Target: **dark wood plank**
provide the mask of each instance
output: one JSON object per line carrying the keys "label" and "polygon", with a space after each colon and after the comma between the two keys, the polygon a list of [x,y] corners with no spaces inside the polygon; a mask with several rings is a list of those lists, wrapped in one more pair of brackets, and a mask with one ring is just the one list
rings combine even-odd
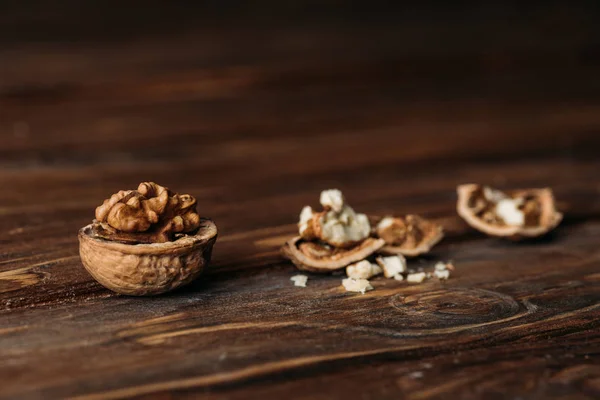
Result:
{"label": "dark wood plank", "polygon": [[[7,2],[0,4],[0,376],[0,398],[311,398],[436,399],[451,398],[592,399],[600,396],[600,198],[599,167],[600,89],[596,5],[492,6],[429,9],[425,6],[341,9],[337,1],[323,2],[316,13],[311,2],[281,3],[266,2],[235,9],[219,4],[173,8],[164,13],[148,5],[145,14],[107,2],[93,6],[62,0],[49,8],[41,2]],[[77,230],[92,219],[94,208],[111,193],[151,179],[197,197],[200,215],[214,218],[220,231],[209,272],[187,288],[154,299],[119,296],[101,287],[84,271],[78,256]],[[376,278],[375,290],[362,296],[343,292],[340,275],[310,275],[307,288],[295,288],[288,279],[298,271],[279,255],[279,245],[294,234],[300,207],[316,203],[320,189],[340,187],[355,208],[371,214],[418,213],[443,223],[447,238],[427,256],[410,262],[415,267],[430,267],[438,260],[453,260],[458,270],[448,282],[429,281],[419,286]],[[502,188],[552,186],[566,219],[552,236],[526,243],[511,243],[485,237],[468,228],[455,213],[455,186],[467,182],[491,183]]]}

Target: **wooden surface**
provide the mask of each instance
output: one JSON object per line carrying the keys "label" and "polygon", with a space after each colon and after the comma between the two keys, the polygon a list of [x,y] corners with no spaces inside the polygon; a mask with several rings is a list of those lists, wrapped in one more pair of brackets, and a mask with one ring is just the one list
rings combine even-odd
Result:
{"label": "wooden surface", "polygon": [[[446,398],[591,399],[600,397],[600,105],[595,6],[529,10],[510,6],[440,11],[432,16],[422,7],[403,12],[337,12],[333,1],[313,12],[310,7],[261,5],[232,10],[216,5],[203,9],[124,9],[116,18],[112,3],[80,10],[78,2],[62,1],[46,6],[7,1],[0,12],[0,346],[0,398],[107,398],[442,399]],[[118,296],[101,287],[84,271],[78,256],[77,230],[93,218],[93,209],[114,191],[136,187],[143,180],[152,180],[197,197],[200,215],[213,217],[220,231],[209,272],[186,289],[153,299]],[[430,267],[437,260],[453,260],[457,270],[449,281],[413,285],[379,278],[373,281],[375,290],[362,296],[343,292],[340,276],[310,275],[307,288],[295,288],[289,280],[297,271],[278,255],[278,247],[293,234],[301,206],[316,205],[320,189],[340,187],[356,210],[373,214],[418,213],[443,223],[448,235],[432,254],[411,264]],[[566,219],[555,233],[544,239],[518,244],[485,237],[468,228],[455,214],[455,185],[472,181],[507,187],[552,186]]]}

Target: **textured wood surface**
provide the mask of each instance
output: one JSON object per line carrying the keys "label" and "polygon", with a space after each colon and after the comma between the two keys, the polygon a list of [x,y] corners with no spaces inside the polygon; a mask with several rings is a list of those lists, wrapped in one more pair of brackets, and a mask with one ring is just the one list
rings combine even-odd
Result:
{"label": "textured wood surface", "polygon": [[[60,1],[50,7],[9,1],[0,6],[0,316],[0,398],[138,398],[441,399],[448,398],[591,399],[600,397],[600,134],[600,80],[594,7],[547,7],[542,10],[504,7],[437,11],[417,8],[401,13],[337,12],[334,1],[318,8],[257,5],[252,8],[231,10],[217,4],[205,10],[173,7],[170,11],[125,9],[113,21],[115,3],[79,10],[78,2]],[[148,179],[197,196],[200,215],[213,217],[220,230],[209,271],[193,285],[171,294],[148,299],[119,296],[101,287],[83,269],[78,254],[77,230],[91,221],[94,208],[116,190],[130,188]],[[288,279],[298,271],[279,256],[278,247],[293,234],[300,207],[317,202],[320,189],[340,187],[355,208],[369,214],[417,213],[443,223],[448,236],[431,254],[410,264],[429,268],[437,260],[453,260],[457,270],[449,281],[414,285],[377,278],[373,291],[361,296],[343,292],[340,276],[309,275],[308,288],[295,288]],[[467,227],[455,213],[455,185],[472,181],[505,187],[552,186],[566,219],[550,237],[520,244],[488,238]],[[280,18],[266,18],[266,10]]]}

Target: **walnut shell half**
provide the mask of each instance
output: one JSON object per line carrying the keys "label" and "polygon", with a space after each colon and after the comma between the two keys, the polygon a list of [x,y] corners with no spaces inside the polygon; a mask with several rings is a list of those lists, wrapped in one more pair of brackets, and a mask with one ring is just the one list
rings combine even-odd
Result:
{"label": "walnut shell half", "polygon": [[282,248],[282,254],[289,259],[301,270],[313,272],[331,272],[345,267],[353,263],[363,260],[376,252],[386,244],[382,239],[368,238],[355,246],[350,248],[335,248],[331,246],[317,242],[312,241],[308,241],[298,236],[286,242]]}
{"label": "walnut shell half", "polygon": [[408,215],[404,217],[386,217],[380,220],[375,226],[374,235],[384,240],[387,244],[378,252],[387,255],[395,255],[399,254],[408,257],[415,257],[429,252],[431,248],[441,241],[444,235],[442,226],[436,223],[416,215]]}
{"label": "walnut shell half", "polygon": [[84,227],[79,231],[80,254],[84,267],[103,286],[118,293],[137,296],[154,295],[167,292],[189,283],[198,277],[210,261],[213,246],[217,237],[217,227],[211,219],[202,218],[197,232],[192,235],[183,234],[175,240],[170,242],[147,244],[127,244],[95,237],[93,223]]}
{"label": "walnut shell half", "polygon": [[[457,191],[458,195],[457,210],[458,214],[472,227],[491,236],[518,239],[538,237],[544,235],[557,226],[561,221],[564,215],[556,210],[555,202],[552,190],[548,188],[515,190],[505,193],[478,184],[467,184],[458,186]],[[508,211],[497,208],[501,202],[508,203]]]}

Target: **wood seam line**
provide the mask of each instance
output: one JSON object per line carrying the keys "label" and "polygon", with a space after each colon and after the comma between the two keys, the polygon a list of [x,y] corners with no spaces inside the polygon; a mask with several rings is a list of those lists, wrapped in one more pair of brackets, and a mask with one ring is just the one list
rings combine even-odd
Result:
{"label": "wood seam line", "polygon": [[351,359],[360,357],[421,348],[417,345],[410,346],[402,346],[364,351],[341,353],[325,356],[311,356],[295,358],[282,361],[264,363],[260,365],[252,366],[233,371],[198,377],[187,378],[124,388],[73,397],[69,398],[71,400],[85,400],[118,399],[149,394],[169,390],[174,390],[187,389],[205,386],[215,385],[247,379],[271,373],[284,371],[318,363],[341,360]]}

